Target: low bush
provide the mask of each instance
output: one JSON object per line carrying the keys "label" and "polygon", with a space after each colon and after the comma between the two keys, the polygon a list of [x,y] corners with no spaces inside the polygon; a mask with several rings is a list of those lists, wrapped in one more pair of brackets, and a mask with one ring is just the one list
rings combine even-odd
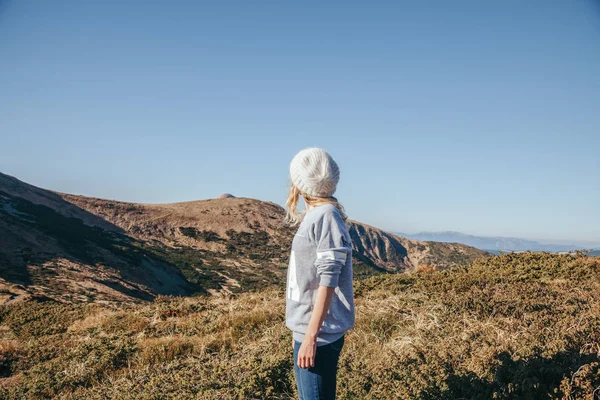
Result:
{"label": "low bush", "polygon": [[[600,258],[571,254],[521,253],[480,259],[469,266],[440,271],[430,268],[404,274],[375,276],[355,282],[357,322],[348,334],[340,360],[337,396],[342,399],[597,399],[600,385]],[[0,381],[0,398],[125,399],[289,399],[295,396],[290,332],[284,324],[285,302],[283,288],[269,288],[261,291],[209,298],[205,296],[185,298],[159,296],[154,302],[116,309],[107,305],[86,306],[50,303],[21,303],[0,310],[0,365],[4,376]]]}

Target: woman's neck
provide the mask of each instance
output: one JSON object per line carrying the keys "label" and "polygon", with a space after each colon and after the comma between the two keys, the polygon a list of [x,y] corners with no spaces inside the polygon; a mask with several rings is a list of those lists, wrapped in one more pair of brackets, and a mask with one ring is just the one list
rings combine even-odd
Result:
{"label": "woman's neck", "polygon": [[310,210],[312,208],[306,201],[305,199],[305,207],[306,211]]}

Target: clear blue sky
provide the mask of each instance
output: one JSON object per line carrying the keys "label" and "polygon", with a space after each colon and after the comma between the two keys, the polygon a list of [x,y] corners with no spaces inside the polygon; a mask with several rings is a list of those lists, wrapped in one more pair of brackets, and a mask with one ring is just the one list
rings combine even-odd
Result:
{"label": "clear blue sky", "polygon": [[41,187],[77,194],[139,202],[170,202],[212,198],[224,192],[285,204],[289,160],[303,147],[316,146],[328,149],[342,169],[337,195],[352,218],[393,231],[452,230],[481,235],[511,235],[534,238],[600,241],[600,4],[583,0],[303,2],[273,1],[6,1],[0,8],[0,171]]}

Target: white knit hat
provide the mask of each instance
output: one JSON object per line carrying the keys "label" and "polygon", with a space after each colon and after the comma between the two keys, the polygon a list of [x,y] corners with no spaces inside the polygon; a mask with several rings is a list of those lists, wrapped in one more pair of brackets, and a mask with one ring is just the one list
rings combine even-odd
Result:
{"label": "white knit hat", "polygon": [[297,153],[292,160],[290,166],[290,177],[292,184],[298,188],[301,192],[310,196],[321,197],[329,197],[334,194],[339,178],[339,170],[338,166],[331,156],[325,150],[318,148],[306,148]]}

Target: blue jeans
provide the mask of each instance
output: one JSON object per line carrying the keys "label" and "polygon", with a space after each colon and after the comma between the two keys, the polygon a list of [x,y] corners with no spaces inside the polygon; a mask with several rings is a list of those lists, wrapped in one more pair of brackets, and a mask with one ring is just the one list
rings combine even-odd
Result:
{"label": "blue jeans", "polygon": [[294,342],[294,370],[299,398],[299,400],[334,400],[336,396],[336,379],[339,356],[344,343],[344,335],[341,338],[327,345],[317,346],[314,366],[307,369],[299,367],[297,363],[298,359],[298,353],[301,343],[297,341]]}

